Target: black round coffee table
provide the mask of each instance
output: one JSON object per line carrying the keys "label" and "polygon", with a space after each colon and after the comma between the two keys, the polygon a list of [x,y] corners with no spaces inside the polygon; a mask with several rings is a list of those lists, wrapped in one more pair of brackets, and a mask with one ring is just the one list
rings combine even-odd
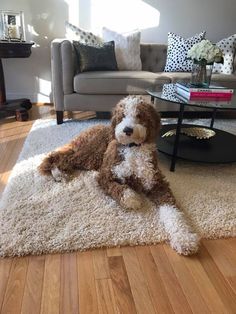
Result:
{"label": "black round coffee table", "polygon": [[[160,134],[157,145],[159,151],[168,155],[171,156],[171,163],[170,170],[174,171],[177,158],[193,161],[212,163],[227,163],[236,161],[236,136],[228,132],[213,128],[217,110],[236,110],[236,95],[234,94],[231,101],[205,100],[192,100],[190,101],[178,96],[175,91],[175,84],[164,84],[161,91],[147,90],[147,92],[151,97],[152,103],[157,98],[163,101],[167,101],[175,106],[179,106],[178,124],[173,124],[163,125]],[[207,108],[212,110],[212,119],[209,127],[190,124],[183,124],[183,114],[186,106]],[[210,138],[204,139],[198,139],[195,137],[184,134],[197,128],[203,128],[203,131],[212,133]]]}

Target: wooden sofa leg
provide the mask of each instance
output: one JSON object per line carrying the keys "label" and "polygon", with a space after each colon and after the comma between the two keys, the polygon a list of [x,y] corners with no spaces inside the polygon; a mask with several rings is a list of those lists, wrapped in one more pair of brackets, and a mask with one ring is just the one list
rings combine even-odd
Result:
{"label": "wooden sofa leg", "polygon": [[63,113],[65,112],[61,111],[56,111],[56,115],[57,123],[58,125],[63,123]]}

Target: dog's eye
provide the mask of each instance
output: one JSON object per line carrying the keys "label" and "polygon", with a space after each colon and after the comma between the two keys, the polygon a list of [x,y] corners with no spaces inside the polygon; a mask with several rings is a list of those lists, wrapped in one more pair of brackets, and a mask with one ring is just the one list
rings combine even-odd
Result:
{"label": "dog's eye", "polygon": [[143,118],[142,117],[142,115],[141,114],[137,114],[136,118],[137,117],[139,119]]}

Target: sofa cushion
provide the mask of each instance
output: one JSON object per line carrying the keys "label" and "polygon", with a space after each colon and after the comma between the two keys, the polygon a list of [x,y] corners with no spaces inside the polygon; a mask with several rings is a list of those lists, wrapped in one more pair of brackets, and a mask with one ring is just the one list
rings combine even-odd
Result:
{"label": "sofa cushion", "polygon": [[165,72],[166,76],[170,79],[172,83],[176,83],[178,81],[184,81],[189,82],[191,77],[191,73],[187,72],[167,72],[169,73]]}
{"label": "sofa cushion", "polygon": [[[225,74],[212,74],[212,78],[211,80],[212,84],[215,84],[232,88],[236,89],[236,75],[234,74],[229,75]],[[178,81],[189,82],[191,78],[191,73],[185,72],[173,72],[169,73],[165,73],[165,77],[166,76],[170,79],[172,83],[176,83]]]}
{"label": "sofa cushion", "polygon": [[212,77],[211,82],[212,84],[216,83],[217,85],[224,86],[230,88],[236,89],[236,75],[234,74],[229,74],[231,75],[225,74],[213,74]]}
{"label": "sofa cushion", "polygon": [[93,72],[86,72],[78,74],[74,78],[74,91],[78,93],[85,94],[119,94],[123,95],[130,94],[146,94],[145,90],[149,88],[171,82],[170,78],[167,77],[166,73],[155,73],[144,71],[95,71]]}

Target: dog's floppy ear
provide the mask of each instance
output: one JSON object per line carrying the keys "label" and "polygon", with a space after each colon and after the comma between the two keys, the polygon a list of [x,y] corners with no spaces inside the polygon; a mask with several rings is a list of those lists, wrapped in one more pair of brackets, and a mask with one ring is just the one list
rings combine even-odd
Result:
{"label": "dog's floppy ear", "polygon": [[115,128],[117,123],[116,122],[116,106],[114,109],[113,107],[111,121],[111,125],[113,129]]}
{"label": "dog's floppy ear", "polygon": [[120,101],[115,107],[112,112],[112,116],[111,123],[112,128],[115,129],[116,125],[121,122],[123,115],[123,110],[122,101]]}

